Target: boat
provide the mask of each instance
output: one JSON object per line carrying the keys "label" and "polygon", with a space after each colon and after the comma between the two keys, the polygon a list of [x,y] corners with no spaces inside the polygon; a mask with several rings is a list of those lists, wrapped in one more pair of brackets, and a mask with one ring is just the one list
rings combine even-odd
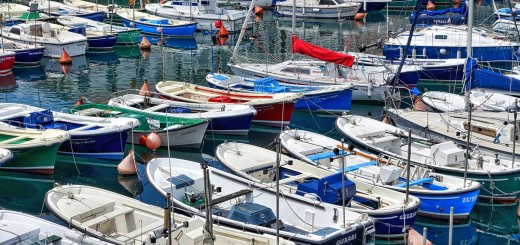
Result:
{"label": "boat", "polygon": [[359,2],[330,1],[306,0],[293,0],[293,1],[287,1],[277,2],[275,8],[274,13],[283,16],[293,16],[293,2],[295,2],[295,9],[294,16],[298,18],[308,18],[331,19],[340,19],[351,18],[357,13],[360,8]]}
{"label": "boat", "polygon": [[[461,81],[463,78],[464,70],[464,66],[466,63],[466,59],[428,59],[418,58],[422,56],[416,52],[414,56],[412,52],[412,57],[406,57],[403,67],[415,68],[415,70],[419,75],[419,80],[438,81]],[[401,54],[397,53],[387,53],[387,56],[374,55],[365,53],[353,52],[346,53],[355,57],[355,63],[359,66],[380,66],[389,65],[396,66],[400,64],[401,60]],[[409,86],[414,85],[410,79],[399,79],[404,82]]]}
{"label": "boat", "polygon": [[464,111],[466,105],[464,97],[460,95],[452,93],[439,91],[428,91],[421,94],[420,97],[423,103],[424,103],[436,111],[443,112]]}
{"label": "boat", "polygon": [[484,89],[489,92],[497,92],[512,95],[520,95],[520,72],[518,67],[513,67],[513,69],[496,69],[477,62],[477,60],[472,58],[467,60],[467,71],[465,83],[465,88],[469,90],[477,88]]}
{"label": "boat", "polygon": [[[467,42],[467,33],[468,27],[464,26],[447,25],[441,26],[431,26],[415,32],[411,41],[409,49],[405,56],[412,56],[415,54],[423,54],[419,58],[436,59],[461,58],[467,58],[466,46]],[[473,27],[472,32],[472,41],[473,57],[480,61],[501,62],[505,62],[517,59],[516,52],[520,46],[520,44],[510,41],[502,37],[494,37],[482,30]],[[397,56],[397,54],[401,54],[408,41],[409,32],[396,34],[385,42],[383,53],[387,56]]]}
{"label": "boat", "polygon": [[[374,232],[373,219],[363,214],[345,211],[345,221],[336,206],[319,201],[311,197],[305,197],[281,190],[279,206],[279,216],[275,215],[276,192],[267,184],[245,179],[224,171],[207,166],[206,172],[209,180],[214,187],[212,193],[205,194],[211,196],[211,209],[213,222],[250,232],[272,235],[277,233],[276,227],[280,227],[279,234],[281,238],[288,239],[298,244],[374,244]],[[200,163],[180,159],[168,158],[156,158],[148,162],[146,172],[149,182],[159,194],[165,197],[169,192],[173,203],[177,208],[199,216],[204,216],[206,211],[204,203],[205,189],[210,189],[203,187],[205,182]],[[259,219],[254,217],[264,217]]]}
{"label": "boat", "polygon": [[210,134],[247,135],[252,122],[252,118],[256,114],[256,110],[247,105],[233,104],[227,104],[221,105],[213,103],[188,103],[131,94],[126,94],[112,98],[107,104],[111,106],[124,108],[128,110],[143,111],[157,115],[172,116],[181,118],[200,119],[205,119],[209,121],[206,133]]}
{"label": "boat", "polygon": [[411,16],[408,18],[411,24],[415,21],[416,24],[425,25],[466,25],[468,10],[465,1],[457,0],[452,1],[452,7],[439,10],[421,10],[418,12],[413,12]]}
{"label": "boat", "polygon": [[[62,185],[49,190],[45,197],[45,205],[56,217],[70,226],[87,234],[111,244],[168,244],[168,235],[172,237],[170,244],[178,245],[189,244],[200,244],[208,239],[215,240],[215,244],[259,244],[263,245],[274,244],[277,239],[273,236],[264,236],[225,227],[218,224],[213,224],[213,234],[205,234],[205,219],[198,217],[189,217],[182,214],[165,212],[163,208],[143,203],[133,198],[102,189],[83,185]],[[280,244],[284,245],[295,244],[281,238]],[[166,220],[165,213],[172,218],[171,222]],[[169,222],[171,226],[171,233],[168,234],[168,226]]]}
{"label": "boat", "polygon": [[[396,127],[369,118],[346,116],[338,119],[336,124],[342,135],[346,136],[362,149],[384,154],[390,157],[406,161],[408,152],[407,146],[401,146],[402,142],[412,141],[411,147],[410,160],[413,164],[425,166],[434,170],[435,172],[454,176],[461,178],[465,177],[465,154],[471,156],[467,160],[467,179],[480,182],[482,186],[479,196],[482,199],[491,199],[497,201],[507,202],[515,200],[520,188],[520,184],[515,181],[520,175],[520,164],[517,160],[513,165],[511,160],[504,158],[497,152],[484,151],[485,144],[479,145],[478,150],[474,147],[467,152],[462,147],[466,145],[466,140],[459,136],[460,140],[450,139],[429,141],[429,139],[413,134],[410,140],[406,132]],[[440,113],[430,113],[426,115],[424,111],[421,117],[428,117],[432,125],[438,122],[438,127],[446,131],[446,124],[438,120],[447,120],[451,125],[450,131],[466,134],[466,130],[458,128],[457,121],[463,125],[467,118],[461,119],[454,113],[441,119],[437,117]],[[484,128],[478,125],[484,121],[479,121],[478,114],[491,112],[473,112],[475,116],[471,125],[474,130],[471,135],[472,144],[478,144],[480,139],[485,140],[485,134],[489,132],[489,128]],[[409,120],[420,122],[415,116],[403,115]],[[432,126],[428,133],[432,134],[438,130],[437,126]],[[396,122],[399,127],[403,124],[398,118]],[[486,122],[491,122],[490,118],[485,118]],[[391,113],[395,111],[386,110]]]}
{"label": "boat", "polygon": [[[418,1],[410,0],[392,0],[392,1],[388,3],[387,8],[390,11],[412,11],[416,10],[417,2]],[[433,3],[436,6],[446,7],[451,5],[451,0],[430,0],[429,2]],[[428,1],[422,1],[421,3],[421,7],[422,9],[426,9]]]}
{"label": "boat", "polygon": [[116,4],[110,4],[106,5],[102,4],[98,4],[97,2],[92,2],[80,0],[63,0],[62,2],[67,5],[70,6],[76,7],[81,9],[93,11],[101,11],[105,13],[105,14],[109,14],[113,12],[109,9],[116,10],[119,6]]}
{"label": "boat", "polygon": [[292,129],[281,132],[281,142],[284,148],[293,156],[312,165],[327,168],[332,172],[341,171],[342,167],[340,162],[345,154],[345,171],[350,180],[355,180],[366,184],[388,189],[406,194],[406,186],[409,182],[409,194],[419,198],[422,203],[417,214],[438,219],[449,219],[449,212],[444,211],[454,207],[454,219],[466,219],[476,201],[480,186],[477,182],[473,181],[463,188],[463,180],[443,174],[436,173],[427,168],[416,166],[410,166],[410,173],[416,173],[407,178],[406,164],[394,162],[390,163],[382,158],[348,146],[344,146],[340,141],[312,132]]}
{"label": "boat", "polygon": [[340,85],[324,87],[314,86],[281,85],[275,80],[271,78],[250,79],[238,76],[214,73],[211,73],[206,76],[206,80],[211,87],[223,90],[246,93],[262,93],[271,94],[291,92],[302,93],[303,97],[298,100],[293,108],[296,110],[334,112],[347,112],[350,110],[353,87],[348,85]]}
{"label": "boat", "polygon": [[301,97],[301,94],[293,93],[272,94],[250,93],[241,93],[228,91],[224,91],[203,86],[173,81],[160,81],[155,87],[158,94],[159,98],[191,103],[206,103],[231,104],[243,104],[252,106],[257,112],[253,118],[253,122],[263,125],[272,126],[289,125],[291,116],[294,109],[295,102]]}
{"label": "boat", "polygon": [[104,118],[83,116],[59,112],[23,104],[9,103],[0,103],[0,121],[21,128],[52,129],[60,129],[68,132],[70,136],[70,140],[66,141],[59,147],[58,152],[62,154],[85,157],[95,158],[122,159],[124,156],[126,142],[130,131],[139,126],[139,122],[137,119],[121,118],[112,118],[108,119]]}
{"label": "boat", "polygon": [[29,5],[33,4],[37,4],[38,11],[51,15],[56,17],[66,15],[79,17],[93,20],[102,22],[104,19],[104,12],[100,11],[96,11],[70,6],[66,4],[48,0],[30,0]]}
{"label": "boat", "polygon": [[112,33],[106,33],[94,31],[87,30],[86,26],[82,25],[66,26],[58,24],[54,24],[50,23],[51,29],[59,30],[63,32],[66,31],[79,34],[85,36],[87,39],[87,46],[88,50],[96,49],[97,50],[110,50],[115,46],[116,42],[116,34]]}
{"label": "boat", "polygon": [[518,14],[520,14],[520,3],[516,2],[517,3],[513,2],[510,4],[514,6],[513,8],[507,7],[502,8],[498,9],[494,6],[495,10],[494,13],[496,18],[499,19],[508,19],[517,18],[518,20]]}
{"label": "boat", "polygon": [[[413,224],[421,202],[418,198],[411,196],[407,204],[405,194],[372,184],[367,181],[361,181],[357,178],[344,177],[344,186],[341,181],[341,168],[329,168],[322,166],[310,165],[302,161],[288,157],[280,154],[280,171],[276,171],[277,153],[264,148],[247,144],[234,142],[226,142],[216,147],[215,156],[223,165],[233,173],[249,180],[269,185],[273,190],[276,186],[276,175],[280,175],[280,186],[284,193],[294,193],[306,197],[314,196],[318,200],[335,205],[338,210],[342,209],[343,202],[341,192],[344,187],[345,195],[346,210],[359,213],[364,213],[375,219],[375,235],[383,237],[397,237],[401,238],[405,235],[404,228]],[[319,188],[324,184],[329,187]]]}
{"label": "boat", "polygon": [[6,39],[21,43],[33,45],[40,45],[45,47],[44,56],[46,57],[57,58],[61,57],[62,52],[66,51],[71,57],[84,55],[87,47],[87,38],[81,35],[74,33],[51,28],[51,24],[46,22],[31,22],[29,23],[19,24],[8,27],[3,27],[1,30],[1,34],[5,40]]}
{"label": "boat", "polygon": [[52,175],[54,171],[55,160],[58,149],[61,144],[69,140],[70,136],[66,131],[51,129],[45,130],[25,128],[20,128],[4,124],[0,124],[0,148],[4,148],[11,151],[13,155],[12,159],[0,164],[0,170],[5,171],[11,171],[22,172],[46,175]]}
{"label": "boat", "polygon": [[80,240],[82,245],[100,245],[111,244],[95,238],[87,236],[83,233],[76,230],[72,230],[41,218],[20,212],[5,210],[0,210],[0,225],[3,229],[0,229],[0,244],[53,244],[70,245],[77,244]]}
{"label": "boat", "polygon": [[15,61],[15,53],[11,51],[3,50],[0,49],[0,74],[6,74],[10,73],[14,65]]}
{"label": "boat", "polygon": [[216,26],[215,22],[220,21],[222,26],[229,32],[239,32],[246,16],[246,11],[242,10],[229,10],[217,7],[215,0],[208,1],[198,0],[194,1],[188,0],[177,0],[173,1],[165,1],[161,3],[153,4],[146,4],[145,8],[148,13],[168,18],[185,21],[193,21],[197,22],[197,29],[202,30],[213,30],[218,31],[220,27]]}
{"label": "boat", "polygon": [[57,18],[57,22],[65,26],[72,27],[77,27],[84,26],[87,32],[97,33],[101,35],[116,35],[117,38],[116,41],[117,44],[136,44],[141,36],[140,30],[136,28],[130,28],[122,26],[116,25],[112,25],[101,22],[73,16],[61,16]]}
{"label": "boat", "polygon": [[158,134],[160,146],[167,146],[183,148],[200,148],[203,140],[206,129],[209,123],[206,119],[196,119],[180,118],[172,116],[160,115],[146,111],[140,111],[103,104],[85,103],[86,104],[75,106],[69,110],[72,114],[109,118],[116,117],[126,117],[135,118],[139,120],[140,125],[136,128],[132,130],[131,135],[127,140],[129,143],[138,144],[150,134],[153,133]]}
{"label": "boat", "polygon": [[[450,227],[449,221],[443,220],[439,220],[429,219],[425,217],[418,217],[412,226],[414,230],[421,232],[425,229],[427,229],[427,239],[434,244],[445,244],[451,238],[453,243],[457,244],[461,243],[469,245],[474,245],[478,244],[477,241],[480,241],[479,236],[476,229],[474,222],[470,218],[463,220],[459,220],[451,225],[453,226]],[[449,233],[451,228],[451,234]],[[477,205],[478,208],[478,202]]]}
{"label": "boat", "polygon": [[8,40],[3,40],[0,45],[1,49],[8,51],[14,52],[15,56],[15,61],[14,59],[15,64],[26,65],[38,65],[43,57],[45,49],[45,47],[40,45],[34,45],[26,44]]}
{"label": "boat", "polygon": [[474,107],[475,108],[481,108],[488,111],[506,111],[508,107],[514,104],[518,98],[497,92],[489,92],[484,89],[472,89],[470,92],[470,100]]}
{"label": "boat", "polygon": [[0,3],[0,13],[3,13],[3,25],[10,26],[10,25],[19,24],[25,22],[29,20],[46,20],[51,19],[47,15],[36,12],[30,12],[30,8],[25,5],[14,3],[9,2],[5,3]]}
{"label": "boat", "polygon": [[[216,5],[222,7],[227,8],[231,7],[235,8],[237,6],[244,8],[248,8],[250,4],[250,1],[244,0],[216,0]],[[272,0],[259,0],[257,1],[255,0],[255,6],[257,6],[263,9],[271,9],[273,2]]]}
{"label": "boat", "polygon": [[499,35],[502,35],[511,38],[518,36],[518,31],[516,26],[519,24],[515,25],[515,21],[509,18],[510,19],[504,19],[502,18],[497,20],[493,23],[491,27],[493,31]]}
{"label": "boat", "polygon": [[360,5],[360,7],[358,11],[358,13],[365,13],[373,11],[379,11],[386,7],[392,0],[365,0],[363,1],[357,1]]}
{"label": "boat", "polygon": [[123,23],[126,27],[139,28],[143,34],[144,33],[155,35],[173,36],[180,37],[189,37],[193,36],[197,26],[197,23],[190,20],[184,20],[170,19],[162,17],[133,10],[134,9],[118,9],[116,13],[122,19]]}

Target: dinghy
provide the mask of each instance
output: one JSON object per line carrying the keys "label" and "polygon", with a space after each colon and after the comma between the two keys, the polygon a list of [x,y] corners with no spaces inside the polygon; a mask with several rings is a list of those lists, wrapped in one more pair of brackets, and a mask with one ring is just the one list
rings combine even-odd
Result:
{"label": "dinghy", "polygon": [[[276,234],[276,227],[280,227],[279,231],[280,237],[285,238],[300,244],[374,244],[374,232],[373,219],[363,214],[345,211],[345,220],[336,206],[322,202],[312,197],[305,197],[281,190],[279,218],[275,214],[276,193],[270,185],[244,179],[235,175],[210,167],[206,169],[210,186],[214,186],[211,196],[211,203],[214,223],[224,225],[251,232],[255,232],[272,235]],[[204,199],[204,182],[203,171],[199,163],[185,160],[169,158],[157,158],[148,162],[146,171],[148,179],[151,185],[163,196],[170,192],[174,204],[179,208],[200,216],[205,216]]]}
{"label": "dinghy", "polygon": [[[79,185],[57,186],[46,193],[45,200],[46,206],[56,217],[74,228],[112,244],[168,244],[168,237],[164,236],[169,233],[164,225],[169,223],[164,220],[165,211],[161,208],[143,203],[133,198],[94,187]],[[205,235],[205,220],[199,217],[190,218],[181,214],[171,213],[172,221],[171,241],[176,245],[193,244],[203,244],[202,241],[208,239]],[[215,244],[259,244],[266,245],[276,243],[276,238],[268,235],[264,236],[213,224],[213,234],[215,238]],[[279,244],[295,244],[282,239]]]}
{"label": "dinghy", "polygon": [[111,244],[95,238],[89,237],[82,233],[76,230],[72,230],[43,219],[33,216],[24,213],[6,210],[0,210],[0,238],[0,244],[49,244],[72,245],[76,244],[89,245],[106,245]]}
{"label": "dinghy", "polygon": [[56,156],[59,146],[63,143],[69,140],[70,136],[66,131],[52,129],[42,130],[16,127],[7,125],[2,123],[0,126],[0,148],[4,148],[11,151],[13,155],[12,159],[0,164],[0,170],[7,171],[14,171],[50,175],[54,174],[54,168]]}
{"label": "dinghy", "polygon": [[262,93],[271,94],[291,92],[298,93],[302,93],[303,97],[296,102],[294,109],[296,110],[333,112],[346,112],[350,111],[353,85],[338,85],[325,87],[313,86],[282,85],[272,78],[249,79],[244,77],[221,74],[207,74],[206,80],[211,87],[231,91],[246,93]]}
{"label": "dinghy", "polygon": [[136,144],[142,141],[142,137],[146,140],[147,135],[151,133],[156,133],[160,139],[160,146],[167,146],[185,148],[199,148],[202,143],[206,129],[208,126],[208,121],[204,119],[195,119],[181,118],[170,116],[156,114],[146,111],[140,111],[101,104],[93,104],[90,103],[72,107],[70,112],[77,115],[101,117],[107,118],[124,117],[134,118],[139,120],[140,125],[132,131],[132,136],[128,138],[128,142]]}
{"label": "dinghy", "polygon": [[48,0],[33,0],[29,2],[29,6],[32,4],[37,4],[39,11],[56,17],[65,15],[70,16],[75,16],[79,17],[93,20],[98,21],[104,21],[104,14],[102,11],[98,11],[83,9],[77,7],[66,5],[66,4]]}
{"label": "dinghy", "polygon": [[72,27],[85,27],[86,32],[93,33],[97,34],[101,36],[108,35],[116,35],[116,44],[133,44],[137,43],[141,35],[139,29],[135,28],[130,28],[122,26],[106,24],[106,23],[91,20],[73,16],[61,16],[57,18],[57,22],[65,26]]}
{"label": "dinghy", "polygon": [[[418,198],[411,196],[407,204],[405,201],[405,194],[378,186],[371,183],[360,181],[356,178],[345,177],[344,182],[346,204],[349,211],[367,214],[375,219],[375,230],[376,236],[389,237],[402,237],[406,234],[403,232],[405,227],[413,224],[421,202]],[[342,204],[341,189],[341,168],[328,169],[321,166],[317,167],[281,154],[280,159],[280,186],[285,192],[298,194],[307,197],[313,196],[324,202],[338,205],[337,210],[341,209]],[[249,180],[269,184],[272,188],[276,188],[276,152],[259,147],[242,143],[227,142],[217,146],[215,155],[220,162],[234,173]],[[324,183],[328,186],[325,192],[318,187]],[[339,190],[336,196],[332,193]],[[267,169],[272,171],[263,171]]]}
{"label": "dinghy", "polygon": [[193,36],[196,29],[197,23],[190,20],[185,21],[176,19],[170,19],[140,12],[130,9],[118,9],[117,14],[122,20],[124,25],[127,27],[136,28],[140,28],[141,32],[154,35],[174,36],[181,37],[189,37]]}
{"label": "dinghy", "polygon": [[[520,183],[514,180],[520,178],[520,164],[517,160],[513,166],[511,161],[494,154],[488,154],[482,148],[469,150],[470,157],[467,167],[467,179],[480,182],[482,186],[480,197],[486,199],[492,199],[506,202],[515,200],[520,188]],[[408,152],[406,142],[410,141],[408,137],[408,133],[396,127],[368,118],[352,116],[346,116],[338,119],[336,125],[340,132],[361,148],[386,155],[386,156],[406,162]],[[465,173],[465,158],[466,150],[456,145],[451,139],[438,142],[432,142],[416,135],[412,135],[411,154],[411,160],[413,164],[425,166],[439,173],[455,176],[462,178]],[[428,114],[432,123],[437,122],[438,118]],[[484,136],[475,136],[478,132],[473,132],[471,137],[480,138]],[[472,126],[476,130],[479,126],[476,121]],[[481,133],[486,133],[486,128],[481,128]],[[466,119],[458,119],[463,123]],[[429,113],[434,115],[437,113]]]}
{"label": "dinghy", "polygon": [[156,83],[156,90],[161,98],[191,103],[217,103],[221,105],[226,104],[240,104],[251,105],[258,112],[253,118],[253,122],[264,125],[272,126],[289,125],[291,116],[294,109],[295,101],[301,97],[301,94],[293,93],[270,94],[248,93],[241,93],[228,91],[224,91],[207,87],[180,82],[170,81],[162,82]]}
{"label": "dinghy", "polygon": [[71,57],[84,55],[87,47],[87,38],[79,34],[52,28],[50,23],[44,22],[31,22],[29,23],[19,24],[8,27],[3,27],[1,30],[1,35],[6,39],[21,43],[33,45],[40,45],[45,47],[44,56],[46,57],[57,58],[61,57],[62,52],[66,51]]}
{"label": "dinghy", "polygon": [[64,143],[59,147],[58,152],[64,154],[85,157],[117,159],[121,159],[124,157],[125,145],[130,131],[139,126],[139,122],[137,119],[123,118],[106,118],[83,116],[53,111],[28,105],[12,103],[0,103],[0,121],[18,127],[25,128],[48,129],[58,129],[67,131],[70,135],[70,140]]}
{"label": "dinghy", "polygon": [[466,105],[465,100],[463,96],[451,93],[438,91],[429,91],[424,93],[420,95],[421,100],[428,106],[436,111],[442,112],[463,111]]}
{"label": "dinghy", "polygon": [[43,57],[45,49],[45,47],[40,45],[31,45],[23,43],[13,41],[9,40],[4,40],[0,45],[1,49],[8,51],[14,52],[15,56],[14,63],[22,65],[38,65]]}
{"label": "dinghy", "polygon": [[489,111],[506,111],[506,107],[513,105],[518,98],[497,92],[488,92],[483,89],[472,89],[470,93],[470,100],[474,107]]}
{"label": "dinghy", "polygon": [[155,4],[156,3],[146,4],[145,9],[149,13],[172,19],[187,21],[193,21],[197,23],[197,29],[209,31],[211,29],[215,31],[218,31],[220,27],[216,27],[216,22],[220,21],[222,26],[229,32],[239,32],[240,28],[243,24],[247,13],[245,10],[231,10],[220,8],[216,5],[216,1],[193,0],[195,1],[187,0],[176,0],[172,1],[165,1]]}
{"label": "dinghy", "polygon": [[81,9],[93,11],[101,11],[108,15],[109,14],[111,13],[110,8],[117,9],[119,6],[116,4],[110,4],[106,5],[102,4],[97,4],[97,2],[92,2],[80,0],[63,0],[62,2],[67,5],[70,6],[76,7]]}
{"label": "dinghy", "polygon": [[[442,211],[454,206],[454,219],[464,219],[470,212],[475,202],[479,187],[478,183],[463,190],[457,184],[462,185],[462,180],[446,175],[435,173],[429,169],[415,166],[410,167],[423,175],[411,175],[408,182],[404,165],[392,165],[385,161],[379,161],[378,157],[352,148],[341,150],[343,146],[341,142],[319,134],[300,130],[285,130],[281,135],[281,143],[290,154],[310,164],[322,167],[334,172],[341,171],[342,154],[345,154],[346,168],[349,179],[355,180],[405,193],[406,189],[406,183],[410,182],[410,194],[418,197],[423,201],[418,213],[422,215],[444,219],[449,219],[449,213]],[[464,202],[461,195],[465,197],[475,197],[474,200]],[[439,199],[439,195],[445,195],[445,199]]]}
{"label": "dinghy", "polygon": [[211,103],[200,103],[198,104],[173,101],[132,94],[126,94],[112,99],[107,103],[111,106],[124,108],[129,110],[144,111],[153,114],[166,116],[167,115],[181,118],[198,119],[207,119],[209,123],[206,133],[224,134],[233,135],[247,135],[252,122],[252,118],[256,114],[256,110],[247,105],[233,104],[226,104],[222,105]]}

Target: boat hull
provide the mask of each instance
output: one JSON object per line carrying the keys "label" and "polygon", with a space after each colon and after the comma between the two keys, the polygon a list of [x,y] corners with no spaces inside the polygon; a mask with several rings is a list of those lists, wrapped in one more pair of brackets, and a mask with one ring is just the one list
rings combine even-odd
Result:
{"label": "boat hull", "polygon": [[[357,5],[351,5],[353,6],[337,7],[328,7],[323,9],[323,10],[318,7],[303,7],[297,6],[296,8],[295,17],[300,18],[305,18],[328,19],[336,19],[340,18],[341,19],[350,18],[354,16],[358,12],[359,6]],[[275,9],[275,13],[282,16],[293,16],[292,5],[277,5]]]}
{"label": "boat hull", "polygon": [[13,157],[10,161],[0,164],[0,170],[5,171],[11,171],[31,173],[34,174],[51,175],[54,173],[54,169],[57,152],[60,145],[58,142],[54,144],[34,146],[29,148],[5,147],[3,148],[9,149],[13,153]]}
{"label": "boat hull", "polygon": [[140,31],[138,30],[132,30],[130,31],[118,32],[117,35],[116,44],[133,44],[137,43],[141,35]]}
{"label": "boat hull", "polygon": [[14,65],[15,61],[15,55],[13,54],[8,54],[4,55],[1,55],[0,58],[0,74],[5,74],[10,72]]}
{"label": "boat hull", "polygon": [[[466,219],[469,215],[472,209],[475,205],[478,199],[479,190],[475,190],[468,192],[462,193],[458,193],[447,195],[429,195],[414,193],[412,190],[411,194],[421,199],[422,203],[419,209],[419,214],[423,216],[439,219],[450,219],[450,207],[454,208],[453,219]],[[404,189],[401,191],[404,192]]]}
{"label": "boat hull", "polygon": [[[473,57],[481,61],[493,61],[495,62],[517,60],[518,56],[517,52],[520,46],[516,45],[511,47],[507,46],[483,47],[473,47]],[[467,56],[466,47],[433,46],[415,46],[409,48],[408,56],[412,57],[414,55],[413,50],[426,56],[425,58],[432,59],[444,59],[463,58]],[[396,56],[392,53],[398,54],[400,51],[401,45],[391,45],[385,44],[383,52],[385,56]]]}
{"label": "boat hull", "polygon": [[[168,142],[170,147],[183,148],[200,148],[208,125],[208,121],[203,123],[201,123],[179,129],[172,129],[168,131],[164,130],[159,131],[155,132],[160,138],[161,146],[168,146]],[[145,132],[138,130],[133,130],[133,137],[128,137],[127,142],[135,144],[139,144],[139,140],[142,135],[145,135],[151,132]],[[136,142],[132,142],[133,139]]]}
{"label": "boat hull", "polygon": [[119,132],[113,132],[100,134],[84,135],[75,135],[71,131],[71,139],[61,144],[58,150],[59,154],[71,155],[90,158],[117,159],[122,159],[124,156],[125,145],[128,138],[128,133],[131,129],[127,129]]}
{"label": "boat hull", "polygon": [[210,134],[214,133],[215,134],[238,135],[243,136],[247,135],[251,126],[252,121],[254,117],[254,114],[250,114],[246,115],[243,115],[226,117],[210,118],[208,127],[206,133]]}
{"label": "boat hull", "polygon": [[[192,23],[184,25],[174,26],[164,26],[147,24],[142,22],[132,22],[132,20],[121,17],[124,25],[128,27],[137,28],[141,29],[141,32],[154,35],[176,36],[183,37],[189,37],[193,36],[196,29],[197,23]],[[162,33],[158,31],[162,29]]]}
{"label": "boat hull", "polygon": [[45,48],[34,48],[30,49],[17,49],[9,50],[15,52],[15,62],[16,64],[29,65],[34,65],[39,64],[44,54]]}
{"label": "boat hull", "polygon": [[51,15],[56,17],[60,16],[67,15],[78,17],[79,17],[96,21],[103,22],[104,20],[105,15],[104,12],[100,11],[96,12],[88,13],[70,14],[67,14],[51,13]]}
{"label": "boat hull", "polygon": [[375,226],[375,230],[376,236],[387,237],[403,237],[404,233],[403,232],[404,229],[414,223],[417,215],[418,210],[408,208],[408,210],[400,210],[394,213],[385,213],[384,215],[372,214],[371,212],[370,217],[376,218]]}
{"label": "boat hull", "polygon": [[88,45],[88,49],[112,49],[114,45],[115,46],[117,39],[118,38],[114,35],[103,35],[105,36],[92,37],[88,37],[87,39]]}
{"label": "boat hull", "polygon": [[372,11],[377,11],[381,10],[387,6],[388,2],[389,1],[366,1],[366,10],[365,7],[365,2],[361,2],[361,5],[358,11],[360,13],[364,13]]}

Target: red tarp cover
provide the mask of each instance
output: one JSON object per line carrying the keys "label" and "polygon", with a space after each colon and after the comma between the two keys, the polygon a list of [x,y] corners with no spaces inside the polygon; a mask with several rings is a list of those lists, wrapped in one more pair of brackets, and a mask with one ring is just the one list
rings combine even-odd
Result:
{"label": "red tarp cover", "polygon": [[337,52],[324,48],[315,45],[304,41],[300,39],[294,35],[292,35],[292,52],[310,56],[314,58],[339,64],[350,67],[354,64],[354,57],[347,54]]}

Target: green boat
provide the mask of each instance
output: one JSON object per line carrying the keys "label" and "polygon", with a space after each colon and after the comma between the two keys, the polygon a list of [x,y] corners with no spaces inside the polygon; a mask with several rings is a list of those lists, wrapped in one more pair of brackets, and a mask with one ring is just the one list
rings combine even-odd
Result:
{"label": "green boat", "polygon": [[132,131],[132,137],[127,138],[129,143],[142,143],[150,133],[154,132],[160,139],[160,146],[168,146],[183,148],[200,148],[207,128],[209,123],[206,119],[196,119],[180,118],[171,116],[159,115],[155,113],[150,113],[145,110],[141,111],[137,111],[123,108],[114,107],[104,104],[98,104],[91,103],[73,107],[69,112],[80,115],[104,117],[124,117],[135,118],[139,120],[141,124]]}
{"label": "green boat", "polygon": [[61,144],[70,138],[69,134],[63,130],[48,129],[44,130],[24,128],[19,128],[12,126],[1,126],[0,127],[0,147],[12,151],[12,159],[4,162],[0,164],[0,170],[7,171],[14,171],[50,175],[54,174],[54,168],[57,151]]}
{"label": "green boat", "polygon": [[[417,1],[413,0],[392,0],[392,1],[388,3],[387,7],[389,11],[414,11],[417,4]],[[435,2],[436,10],[443,9],[450,6],[451,4],[451,0],[437,0],[431,2]],[[426,9],[426,5],[422,5],[422,9]]]}

